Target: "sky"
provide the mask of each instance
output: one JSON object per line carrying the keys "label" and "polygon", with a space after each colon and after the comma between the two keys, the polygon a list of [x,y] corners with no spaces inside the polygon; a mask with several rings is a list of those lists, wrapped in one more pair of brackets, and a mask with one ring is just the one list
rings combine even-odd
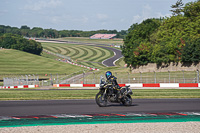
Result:
{"label": "sky", "polygon": [[[177,0],[0,0],[0,25],[3,25],[20,28],[22,25],[26,25],[31,28],[36,27],[40,27],[44,29],[50,29],[50,28],[58,30],[79,30],[88,31],[104,29],[109,30],[128,30],[132,24],[136,23],[140,23],[144,20],[150,18],[154,18],[167,17],[171,16],[171,5],[176,3]],[[184,4],[196,0],[182,0]]]}

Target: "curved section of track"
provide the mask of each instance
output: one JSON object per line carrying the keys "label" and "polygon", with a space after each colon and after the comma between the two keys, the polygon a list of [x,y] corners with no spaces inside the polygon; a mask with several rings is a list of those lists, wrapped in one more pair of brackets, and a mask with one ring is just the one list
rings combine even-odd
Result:
{"label": "curved section of track", "polygon": [[103,61],[102,64],[103,64],[108,67],[115,66],[115,62],[124,56],[122,54],[121,52],[122,51],[114,48],[109,47],[99,46],[100,47],[107,49],[108,49],[114,52],[116,54],[114,56],[108,59]]}

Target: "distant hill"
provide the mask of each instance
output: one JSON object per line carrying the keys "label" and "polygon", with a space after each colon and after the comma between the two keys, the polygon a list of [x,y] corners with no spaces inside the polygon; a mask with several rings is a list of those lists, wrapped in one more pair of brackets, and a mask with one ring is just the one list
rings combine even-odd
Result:
{"label": "distant hill", "polygon": [[51,74],[65,74],[63,73],[70,74],[84,69],[79,67],[76,66],[61,62],[51,59],[46,58],[41,56],[36,55],[21,51],[10,49],[0,49],[0,74]]}

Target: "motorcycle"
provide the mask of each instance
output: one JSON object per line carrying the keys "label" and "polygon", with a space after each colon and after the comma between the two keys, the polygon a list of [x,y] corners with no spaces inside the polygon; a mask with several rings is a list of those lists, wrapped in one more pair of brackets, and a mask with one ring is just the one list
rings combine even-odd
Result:
{"label": "motorcycle", "polygon": [[107,102],[116,103],[121,103],[126,106],[131,106],[132,104],[132,100],[131,95],[133,94],[131,88],[130,90],[130,86],[126,86],[121,88],[120,91],[118,91],[115,89],[113,89],[113,86],[107,86],[107,85],[104,78],[102,77],[101,76],[100,85],[99,92],[97,93],[95,98],[97,105],[101,107],[105,107],[107,106]]}

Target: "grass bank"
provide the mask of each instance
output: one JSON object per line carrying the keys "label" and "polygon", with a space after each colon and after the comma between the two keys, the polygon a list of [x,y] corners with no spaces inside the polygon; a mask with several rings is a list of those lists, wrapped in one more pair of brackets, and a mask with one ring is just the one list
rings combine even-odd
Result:
{"label": "grass bank", "polygon": [[[3,77],[18,77],[22,75],[27,75],[32,74],[36,75],[54,74],[65,74],[69,75],[76,72],[84,70],[84,68],[83,68],[65,63],[64,62],[60,62],[53,59],[51,59],[36,55],[21,51],[10,49],[0,49],[0,86],[3,86],[2,80],[3,82]],[[41,76],[38,78],[46,78]]]}
{"label": "grass bank", "polygon": [[91,43],[98,44],[108,44],[109,45],[114,44],[119,46],[123,44],[123,39],[89,39],[89,37],[66,37],[64,38],[59,38],[58,40],[72,41],[77,42]]}
{"label": "grass bank", "polygon": [[[68,99],[94,99],[96,94],[97,94],[98,90],[53,90],[30,90],[26,89],[22,90],[6,90],[2,89],[1,91],[0,89],[0,100],[52,100],[59,99],[57,100]],[[132,98],[135,99],[140,99],[145,98],[143,99],[156,98],[200,98],[200,89],[152,89],[150,90],[146,89],[143,89],[139,90],[133,90],[133,93]]]}
{"label": "grass bank", "polygon": [[61,62],[51,59],[46,58],[41,56],[36,55],[21,51],[10,49],[3,49],[5,50],[0,50],[0,74],[43,74],[50,73],[54,74],[61,73],[61,74],[65,73],[70,74],[79,71],[84,69],[76,66]]}

